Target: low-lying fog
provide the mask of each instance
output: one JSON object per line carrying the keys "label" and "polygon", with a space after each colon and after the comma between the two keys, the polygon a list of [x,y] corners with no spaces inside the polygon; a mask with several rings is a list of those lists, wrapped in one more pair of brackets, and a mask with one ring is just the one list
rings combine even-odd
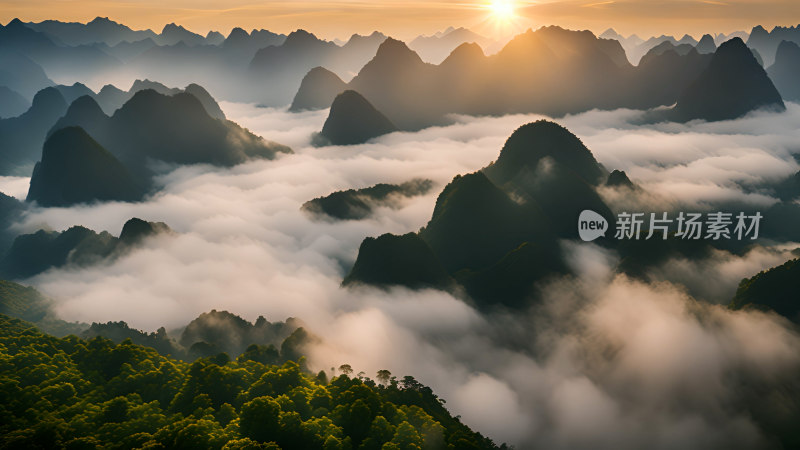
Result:
{"label": "low-lying fog", "polygon": [[[711,297],[730,298],[740,279],[788,260],[790,246],[754,249],[742,257],[721,256],[704,261],[679,261],[655,276],[665,282],[645,284],[612,273],[616,256],[590,244],[563,243],[581,278],[560,280],[543,287],[545,303],[523,314],[485,316],[444,292],[338,288],[355,259],[360,242],[367,236],[416,231],[429,220],[438,193],[454,175],[474,171],[495,160],[505,140],[519,126],[542,116],[457,117],[454,125],[409,133],[395,133],[358,147],[311,148],[310,133],[320,130],[328,111],[295,114],[243,104],[221,103],[228,117],[259,135],[292,146],[296,153],[271,161],[256,161],[226,170],[204,166],[179,168],[159,179],[165,189],[147,202],[33,210],[18,228],[28,233],[44,227],[61,230],[77,224],[118,234],[123,223],[132,217],[165,222],[181,234],[154,238],[145,247],[110,264],[78,270],[52,270],[26,281],[58,300],[57,312],[66,320],[96,321],[123,320],[146,331],[183,325],[204,311],[225,309],[253,320],[260,314],[272,320],[300,317],[323,342],[308,351],[312,367],[319,370],[347,363],[371,376],[384,367],[397,376],[412,374],[447,400],[447,407],[471,426],[500,442],[547,448],[749,448],[765,444],[763,433],[743,407],[762,395],[743,387],[798,379],[800,339],[782,320],[757,312],[729,312],[725,307],[697,302],[687,295],[682,284],[704,284]],[[786,114],[759,113],[733,122],[636,125],[640,112],[590,112],[557,120],[581,138],[607,170],[622,169],[649,193],[648,204],[713,207],[714,202],[736,200],[765,207],[776,200],[752,188],[764,180],[778,180],[799,170],[793,154],[800,153],[800,105],[789,104]],[[305,201],[342,189],[408,181],[413,178],[430,178],[438,185],[430,194],[403,200],[401,209],[379,208],[373,218],[360,221],[316,222],[299,209]],[[24,179],[3,178],[0,190],[24,197]]]}

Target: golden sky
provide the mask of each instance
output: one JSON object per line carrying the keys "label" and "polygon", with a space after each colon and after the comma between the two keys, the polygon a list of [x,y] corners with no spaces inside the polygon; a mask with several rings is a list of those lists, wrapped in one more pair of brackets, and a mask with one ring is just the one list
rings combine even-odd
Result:
{"label": "golden sky", "polygon": [[326,38],[345,38],[356,32],[364,34],[377,29],[405,40],[422,33],[428,34],[450,26],[466,26],[488,34],[515,31],[530,27],[555,24],[574,29],[590,29],[599,33],[611,26],[624,34],[637,33],[643,36],[688,33],[698,36],[705,32],[749,31],[755,24],[762,24],[769,29],[776,25],[800,25],[800,0],[568,0],[512,1],[517,16],[513,27],[493,27],[488,6],[491,0],[431,1],[397,0],[287,1],[216,0],[0,0],[0,22],[6,23],[17,16],[26,22],[53,19],[85,22],[97,16],[108,17],[136,29],[149,28],[159,31],[166,23],[175,22],[202,34],[214,29],[226,34],[236,25],[247,29],[262,28],[285,33],[298,28],[304,28]]}

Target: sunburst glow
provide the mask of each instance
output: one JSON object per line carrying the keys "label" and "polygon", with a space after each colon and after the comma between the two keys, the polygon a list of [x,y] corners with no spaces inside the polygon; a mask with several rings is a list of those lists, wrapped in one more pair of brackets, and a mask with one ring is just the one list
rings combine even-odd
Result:
{"label": "sunburst glow", "polygon": [[498,21],[505,22],[511,21],[515,16],[515,6],[513,1],[507,0],[492,0],[488,6],[489,9],[494,19]]}

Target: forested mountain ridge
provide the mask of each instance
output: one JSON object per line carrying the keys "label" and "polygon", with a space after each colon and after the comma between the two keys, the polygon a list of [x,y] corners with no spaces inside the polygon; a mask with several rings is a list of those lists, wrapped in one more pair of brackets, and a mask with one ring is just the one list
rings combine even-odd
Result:
{"label": "forested mountain ridge", "polygon": [[161,356],[154,350],[125,341],[117,345],[101,337],[85,340],[72,336],[59,339],[42,333],[29,323],[0,314],[0,448],[179,448],[240,449],[244,448],[289,449],[317,448],[334,449],[405,449],[409,448],[458,449],[498,449],[490,440],[472,431],[446,410],[441,399],[411,376],[398,380],[385,371],[379,372],[380,384],[368,378],[350,376],[352,368],[342,364],[339,375],[329,380],[324,371],[315,376],[303,370],[304,358],[279,365],[266,365],[245,354],[231,362],[225,353],[189,364]]}

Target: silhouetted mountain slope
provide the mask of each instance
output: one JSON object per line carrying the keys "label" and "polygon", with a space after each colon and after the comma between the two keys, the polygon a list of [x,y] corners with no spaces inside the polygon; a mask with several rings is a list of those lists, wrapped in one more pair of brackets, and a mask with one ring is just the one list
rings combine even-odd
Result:
{"label": "silhouetted mountain slope", "polygon": [[201,35],[192,32],[180,25],[176,25],[175,23],[169,23],[164,27],[159,35],[153,37],[153,40],[160,45],[175,45],[181,42],[189,46],[201,45],[205,43],[205,38]]}
{"label": "silhouetted mountain slope", "polygon": [[359,220],[370,216],[374,208],[381,206],[393,208],[397,208],[401,206],[403,198],[423,195],[430,191],[433,185],[432,180],[415,179],[399,185],[381,184],[361,189],[352,189],[335,192],[327,196],[313,199],[303,204],[302,209],[318,217],[323,216],[334,219],[345,220]]}
{"label": "silhouetted mountain slope", "polygon": [[287,36],[282,34],[278,34],[265,30],[253,30],[249,33],[241,28],[234,28],[221,45],[221,55],[228,64],[238,70],[245,70],[259,50],[271,46],[281,46],[285,41]]}
{"label": "silhouetted mountain slope", "polygon": [[163,233],[171,233],[169,227],[162,223],[147,222],[135,218],[127,221],[118,239],[105,231],[98,233],[81,226],[74,226],[63,232],[59,232],[40,230],[35,233],[18,236],[0,261],[0,276],[12,279],[28,278],[52,268],[59,268],[67,266],[84,267],[100,263],[110,258],[116,258],[138,245],[147,237]]}
{"label": "silhouetted mountain slope", "polygon": [[102,87],[96,96],[95,99],[106,115],[110,115],[129,99],[128,93],[110,84]]}
{"label": "silhouetted mountain slope", "polygon": [[4,86],[19,93],[29,101],[33,98],[36,93],[41,90],[54,84],[47,76],[41,66],[16,51],[5,51],[0,48],[0,86]]}
{"label": "silhouetted mountain slope", "polygon": [[100,126],[109,119],[104,113],[96,101],[89,95],[80,97],[72,102],[67,109],[65,115],[58,120],[47,133],[48,138],[56,131],[69,127],[79,126],[82,124],[95,124],[95,126]]}
{"label": "silhouetted mountain slope", "polygon": [[[522,126],[509,137],[496,162],[479,172],[455,177],[438,196],[431,220],[417,233],[435,257],[403,254],[414,235],[385,237],[381,245],[365,241],[359,253],[357,266],[345,280],[348,285],[351,279],[368,284],[403,284],[411,287],[425,277],[406,265],[439,263],[449,276],[457,280],[479,307],[486,308],[497,306],[514,308],[526,306],[535,296],[535,285],[550,276],[569,272],[558,242],[559,238],[575,239],[578,217],[584,209],[591,209],[607,217],[613,217],[593,187],[606,181],[607,174],[577,137],[555,123],[542,121]],[[439,273],[426,268],[423,274]],[[399,268],[393,261],[404,261]]]}
{"label": "silhouetted mountain slope", "polygon": [[784,99],[789,100],[796,101],[800,100],[800,67],[800,46],[796,43],[788,41],[782,41],[778,47],[774,64],[767,71],[769,76]]}
{"label": "silhouetted mountain slope", "polygon": [[628,177],[624,171],[614,170],[608,177],[605,185],[609,187],[636,189],[637,187]]}
{"label": "silhouetted mountain slope", "polygon": [[484,169],[487,176],[496,184],[522,201],[542,210],[539,220],[548,222],[558,236],[574,237],[574,227],[582,210],[590,209],[606,217],[611,217],[611,212],[593,188],[606,180],[607,172],[596,161],[591,153],[575,135],[559,125],[548,121],[542,120],[522,126],[516,130],[506,142],[496,162]]}
{"label": "silhouetted mountain slope", "polygon": [[710,64],[713,54],[700,54],[694,49],[690,49],[685,55],[680,55],[675,51],[667,50],[659,54],[656,52],[647,54],[642,57],[637,69],[636,81],[631,87],[634,98],[647,99],[643,101],[635,101],[630,104],[635,108],[644,109],[659,106],[669,106],[675,104],[680,94],[684,92],[692,82],[696,80]]}
{"label": "silhouetted mountain slope", "polygon": [[244,352],[252,344],[281,346],[282,342],[302,326],[298,319],[290,318],[283,322],[271,323],[260,315],[254,324],[226,311],[219,311],[213,310],[199,316],[188,324],[181,332],[179,343],[187,349],[191,349],[196,343],[204,343],[216,348],[216,353],[225,352],[234,357]]}
{"label": "silhouetted mountain slope", "polygon": [[47,314],[49,307],[49,300],[32,287],[25,286],[12,282],[4,280],[0,280],[0,313],[28,321],[35,322],[42,320]]}
{"label": "silhouetted mountain slope", "polygon": [[364,143],[371,139],[397,130],[394,124],[359,93],[351,90],[347,90],[336,97],[333,103],[328,117],[318,137],[317,145],[352,145]]}
{"label": "silhouetted mountain slope", "polygon": [[[545,27],[518,35],[496,54],[488,57],[475,44],[463,44],[438,66],[425,63],[402,42],[389,38],[379,47],[375,56],[348,85],[349,89],[359,92],[401,130],[414,130],[448,122],[448,114],[488,115],[518,113],[539,113],[556,116],[596,109],[613,109],[622,108],[647,109],[675,104],[678,96],[707,66],[712,57],[700,54],[688,44],[680,48],[687,53],[680,56],[669,42],[646,57],[638,68],[630,65],[618,40],[598,39],[589,31],[577,32],[554,27]],[[299,94],[318,89],[310,78]]]}
{"label": "silhouetted mountain slope", "polygon": [[78,98],[84,96],[96,97],[96,95],[93,91],[83,84],[77,82],[70,86],[62,85],[58,85],[54,86],[62,95],[68,105]]}
{"label": "silhouetted mountain slope", "polygon": [[343,81],[334,73],[322,67],[317,67],[310,70],[304,77],[292,103],[289,110],[295,112],[306,110],[322,109],[327,108],[332,104],[337,95],[347,90],[347,84]]}
{"label": "silhouetted mountain slope", "polygon": [[524,242],[518,248],[514,249],[493,265],[481,271],[465,270],[457,272],[454,276],[464,286],[471,297],[480,305],[489,305],[500,304],[512,308],[524,308],[535,294],[534,289],[536,282],[540,281],[549,276],[564,274],[568,271],[559,254],[551,247],[542,247],[530,242]]}
{"label": "silhouetted mountain slope", "polygon": [[93,139],[81,127],[67,127],[55,131],[44,144],[41,160],[34,169],[28,194],[27,201],[34,201],[43,206],[68,206],[80,203],[90,203],[96,201],[135,201],[141,199],[145,191],[144,187],[135,180],[122,163]]}
{"label": "silhouetted mountain slope", "polygon": [[760,25],[753,28],[747,41],[748,46],[757,50],[763,59],[764,66],[769,68],[775,61],[775,57],[777,49],[782,41],[789,41],[800,45],[800,26],[794,27],[785,27],[777,26],[769,32]]}
{"label": "silhouetted mountain slope", "polygon": [[21,94],[4,86],[0,86],[0,119],[5,118],[17,117],[27,111],[31,105]]}
{"label": "silhouetted mountain slope", "polygon": [[688,44],[680,44],[676,45],[669,41],[665,41],[652,48],[647,54],[650,55],[660,55],[668,51],[673,51],[679,55],[686,55],[696,47],[694,47]]}
{"label": "silhouetted mountain slope", "polygon": [[103,42],[111,47],[124,41],[133,42],[155,37],[155,33],[150,30],[135,31],[126,26],[109,19],[101,17],[97,17],[86,24],[75,22],[62,22],[55,20],[48,20],[37,23],[29,23],[25,25],[32,29],[57,38],[61,43],[71,46]]}
{"label": "silhouetted mountain slope", "polygon": [[741,39],[735,38],[721,45],[714,55],[708,68],[680,96],[673,115],[677,120],[686,121],[694,119],[713,121],[734,119],[760,108],[768,108],[776,110],[785,110],[784,105],[780,95],[765,71],[758,63],[751,52]]}
{"label": "silhouetted mountain slope", "polygon": [[499,184],[504,184],[512,180],[524,169],[535,170],[544,158],[550,158],[554,161],[568,167],[577,174],[586,182],[592,185],[596,185],[600,183],[606,174],[589,150],[578,137],[565,128],[553,122],[542,120],[527,124],[519,128],[508,138],[495,162],[484,170],[488,176]]}
{"label": "silhouetted mountain slope", "polygon": [[0,120],[0,175],[22,174],[29,175],[33,164],[39,159],[47,131],[65,113],[67,106],[61,93],[55,88],[49,87],[37,93],[30,108],[23,114],[18,117]]}
{"label": "silhouetted mountain slope", "polygon": [[291,152],[290,148],[260,138],[230,121],[219,120],[210,116],[200,101],[193,94],[181,93],[170,96],[160,94],[153,90],[147,89],[138,92],[109,118],[94,117],[90,120],[78,113],[91,108],[76,108],[69,111],[74,113],[65,115],[53,129],[65,126],[81,126],[104,147],[116,156],[133,174],[137,180],[146,184],[152,174],[146,163],[148,159],[178,164],[189,164],[204,163],[223,166],[229,166],[241,163],[250,158],[273,158],[278,152]]}
{"label": "silhouetted mountain slope", "polygon": [[438,64],[448,57],[456,48],[465,43],[475,43],[483,49],[490,47],[494,42],[489,38],[481,35],[465,28],[459,28],[455,29],[449,29],[444,32],[429,36],[418,36],[407,45],[414,51],[425,61],[431,63]]}
{"label": "silhouetted mountain slope", "polygon": [[132,218],[125,223],[119,236],[119,244],[122,246],[133,246],[139,244],[144,240],[150,237],[161,234],[169,234],[173,232],[168,225],[162,222],[150,222],[137,218]]}
{"label": "silhouetted mountain slope", "polygon": [[93,44],[94,47],[118,59],[124,63],[128,62],[152,48],[158,46],[151,37],[139,41],[131,42],[124,41],[112,46],[102,43]]}
{"label": "silhouetted mountain slope", "polygon": [[425,97],[432,93],[431,77],[435,66],[424,63],[418,55],[409,49],[403,42],[388,37],[380,46],[374,58],[366,64],[348,86],[368,99],[380,111],[384,111],[390,121],[401,129],[417,129],[428,125],[439,118],[440,104],[429,113],[425,110],[438,100],[434,97]]}
{"label": "silhouetted mountain slope", "polygon": [[428,244],[447,270],[452,273],[462,269],[482,269],[491,265],[522,243],[541,233],[542,226],[528,210],[511,199],[508,194],[496,186],[481,171],[471,174],[455,177],[451,183],[447,185],[438,198],[431,219],[425,227],[420,231],[420,235]]}
{"label": "silhouetted mountain slope", "polygon": [[427,244],[415,232],[400,236],[385,234],[377,238],[366,238],[360,246],[358,257],[351,271],[343,281],[343,286],[362,284],[384,287],[400,285],[416,289],[427,288],[448,289],[454,287],[454,282]]}
{"label": "silhouetted mountain slope", "polygon": [[674,46],[686,45],[694,47],[699,43],[690,36],[686,35],[679,40],[672,36],[662,35],[657,37],[652,37],[639,43],[626,48],[629,59],[632,63],[638,65],[640,62],[642,57],[651,51],[652,49],[665,42],[669,42]]}
{"label": "silhouetted mountain slope", "polygon": [[210,117],[221,120],[226,120],[226,117],[224,113],[213,97],[203,87],[193,83],[184,88],[184,92],[192,95],[198,99]]}
{"label": "silhouetted mountain slope", "polygon": [[800,289],[800,260],[795,259],[779,266],[760,273],[751,278],[742,280],[730,306],[733,309],[753,308],[771,310],[800,325],[800,299],[797,294]]}
{"label": "silhouetted mountain slope", "polygon": [[206,34],[205,38],[206,44],[211,45],[222,45],[225,40],[225,36],[221,33],[217,31],[211,30]]}
{"label": "silhouetted mountain slope", "polygon": [[0,192],[0,252],[5,252],[11,245],[16,235],[14,230],[10,229],[10,225],[18,221],[24,209],[24,205],[16,199]]}
{"label": "silhouetted mountain slope", "polygon": [[81,226],[75,226],[63,232],[56,232],[40,230],[32,234],[22,235],[16,238],[12,246],[0,262],[0,272],[4,278],[17,279],[27,278],[45,271],[51,268],[69,265],[82,266],[94,264],[109,256],[114,249],[115,239],[107,232],[98,233]]}
{"label": "silhouetted mountain slope", "polygon": [[226,117],[214,98],[208,92],[205,88],[195,83],[188,85],[185,89],[171,88],[161,83],[146,79],[142,80],[136,79],[128,91],[123,91],[112,85],[105,85],[98,94],[93,96],[106,114],[111,115],[134,96],[137,92],[148,89],[153,90],[163,95],[171,96],[183,92],[189,93],[193,95],[199,100],[206,110],[209,115],[215,118],[224,120]]}
{"label": "silhouetted mountain slope", "polygon": [[708,54],[716,52],[717,47],[715,43],[714,38],[709,34],[705,34],[698,43],[695,48],[699,53],[704,54]]}
{"label": "silhouetted mountain slope", "polygon": [[27,26],[18,19],[14,19],[5,26],[0,26],[0,52],[18,52],[40,65],[48,73],[57,74],[61,77],[69,79],[88,79],[100,72],[121,68],[122,62],[93,46],[86,45],[74,47],[59,45],[43,33],[35,31]]}
{"label": "silhouetted mountain slope", "polygon": [[385,39],[384,35],[376,33],[366,37],[355,35],[341,48],[332,42],[322,40],[303,30],[298,30],[289,34],[282,45],[263,48],[256,53],[251,62],[249,70],[252,82],[259,83],[269,79],[271,89],[258,94],[263,103],[274,105],[284,105],[292,101],[292,93],[297,92],[301,78],[313,68],[320,66],[325,67],[334,72],[342,74],[354,73],[374,55],[377,48]]}
{"label": "silhouetted mountain slope", "polygon": [[129,327],[127,323],[120,321],[121,322],[92,323],[91,326],[80,334],[81,339],[89,340],[98,336],[108,339],[118,344],[128,339],[134,344],[152,348],[162,355],[185,360],[187,359],[186,350],[167,334],[166,330],[163,326],[153,333],[148,333]]}

